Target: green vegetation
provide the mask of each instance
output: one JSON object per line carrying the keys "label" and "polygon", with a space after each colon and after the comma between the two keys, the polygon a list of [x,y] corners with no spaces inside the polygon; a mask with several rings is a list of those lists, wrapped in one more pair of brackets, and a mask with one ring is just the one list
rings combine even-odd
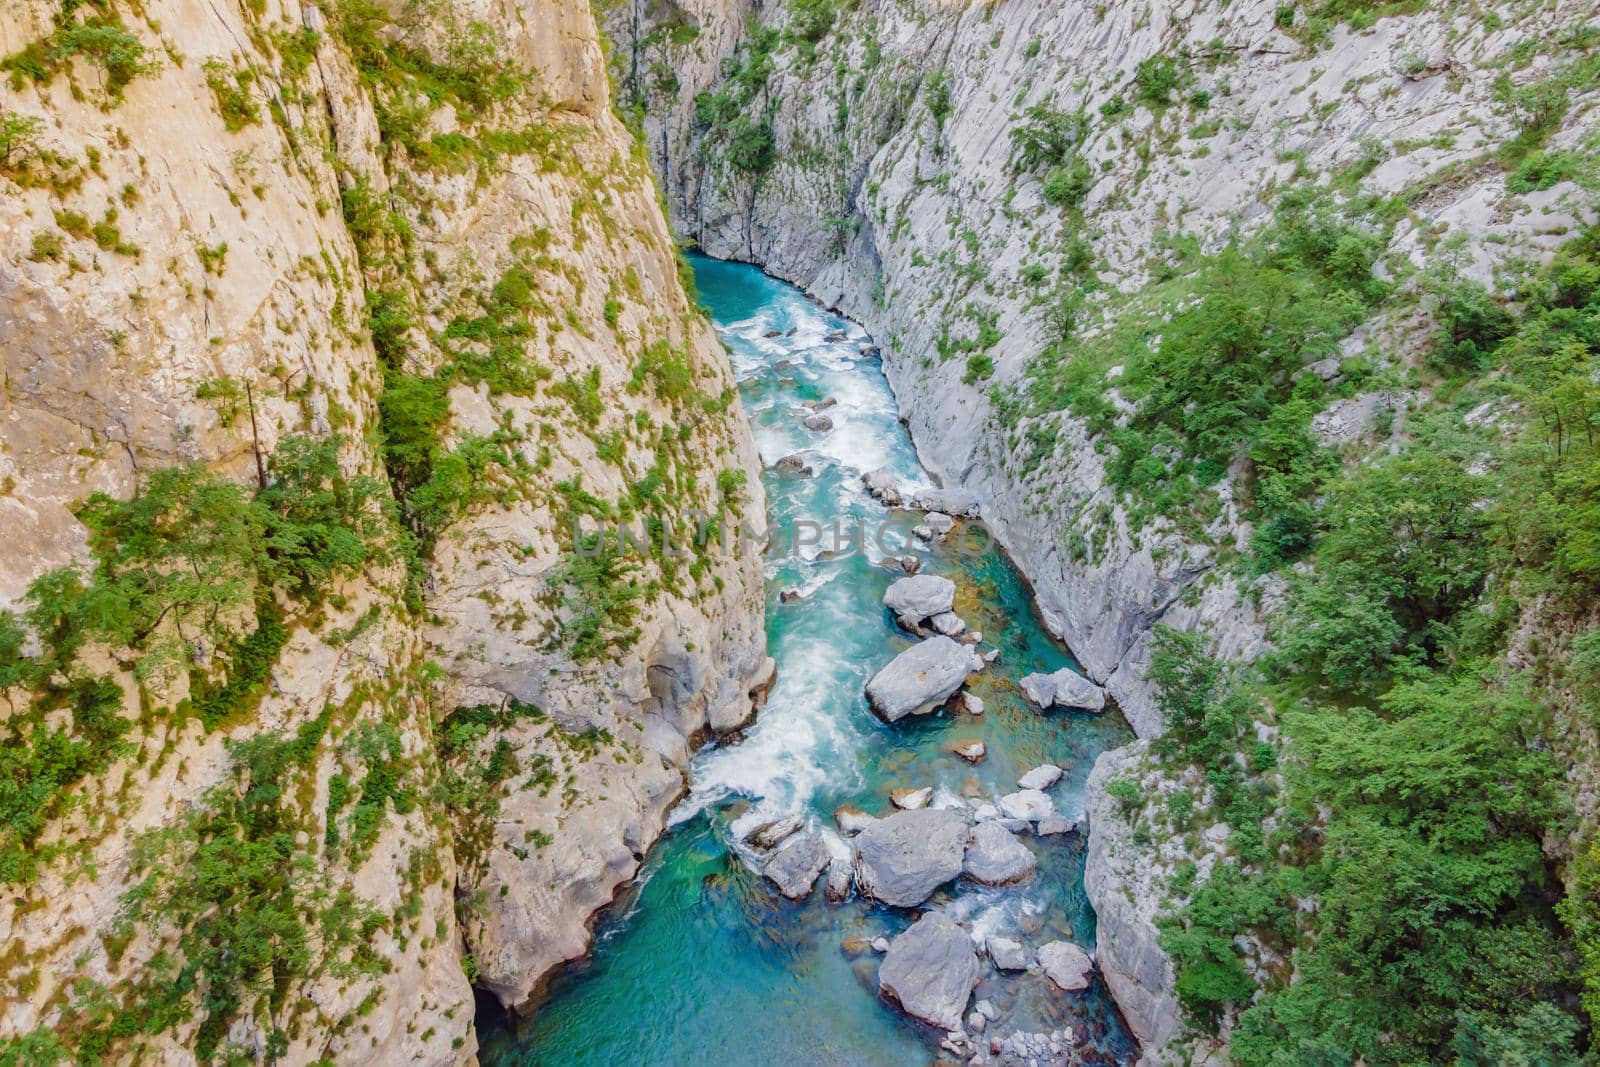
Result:
{"label": "green vegetation", "polygon": [[[119,101],[127,85],[136,78],[158,71],[160,63],[149,55],[143,43],[124,26],[109,0],[64,0],[54,17],[54,28],[50,34],[0,61],[0,69],[9,71],[12,88],[19,91],[26,80],[47,84],[76,58],[80,58],[96,69],[103,89],[111,101]],[[96,12],[80,20],[75,16],[78,8],[88,8]]]}
{"label": "green vegetation", "polygon": [[213,93],[219,114],[229,132],[240,132],[246,126],[260,123],[260,110],[253,97],[252,86],[255,80],[254,73],[247,68],[235,69],[218,59],[213,58],[206,61],[203,68],[207,85]]}
{"label": "green vegetation", "polygon": [[[1600,591],[1600,385],[1600,235],[1589,233],[1562,251],[1547,269],[1525,276],[1506,300],[1442,275],[1426,282],[1441,292],[1437,364],[1452,402],[1424,415],[1396,452],[1350,470],[1324,470],[1301,518],[1306,569],[1293,577],[1274,652],[1258,679],[1208,661],[1195,635],[1160,634],[1151,667],[1169,727],[1154,749],[1168,768],[1199,767],[1209,792],[1209,815],[1232,826],[1228,853],[1205,884],[1174,883],[1181,904],[1166,921],[1163,943],[1178,967],[1178,992],[1193,1024],[1206,1030],[1233,1013],[1232,1060],[1241,1064],[1345,1062],[1577,1063],[1587,1023],[1572,1007],[1600,1003],[1600,901],[1591,829],[1564,870],[1546,846],[1575,830],[1558,754],[1566,743],[1551,704],[1577,687],[1576,713],[1600,713],[1582,689],[1597,679],[1592,605]],[[1244,965],[1241,934],[1286,960],[1259,984]],[[1532,616],[1565,650],[1524,652],[1515,624]],[[1502,427],[1465,416],[1480,403],[1518,414]],[[1258,718],[1281,725],[1281,749],[1254,739]]]}
{"label": "green vegetation", "polygon": [[[331,579],[388,558],[389,528],[376,482],[340,471],[337,441],[290,437],[283,440],[268,464],[269,484],[254,495],[197,465],[156,470],[128,502],[95,493],[80,511],[95,561],[90,572],[71,565],[46,572],[27,591],[25,620],[42,647],[35,655],[25,654],[18,619],[0,613],[0,683],[24,686],[32,694],[26,710],[5,723],[7,773],[0,789],[0,878],[24,881],[35,868],[34,839],[48,821],[67,810],[74,784],[105,769],[124,752],[122,737],[132,722],[122,716],[123,688],[85,667],[80,653],[91,644],[113,650],[141,681],[156,685],[183,671],[189,678],[190,696],[175,713],[196,715],[208,729],[232,721],[255,704],[287,635],[281,599],[313,602]],[[196,666],[207,647],[222,651],[215,666]]]}

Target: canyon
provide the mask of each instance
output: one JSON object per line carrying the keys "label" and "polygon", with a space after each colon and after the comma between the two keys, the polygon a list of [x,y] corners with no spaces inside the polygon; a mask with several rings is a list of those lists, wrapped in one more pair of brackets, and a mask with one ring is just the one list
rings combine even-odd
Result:
{"label": "canyon", "polygon": [[[460,1063],[534,1056],[626,1056],[651,1034],[607,1027],[643,965],[696,958],[669,910],[698,892],[715,959],[761,994],[791,977],[740,938],[793,946],[833,997],[839,1030],[810,1034],[806,1010],[777,1014],[807,1056],[938,1056],[1216,1062],[1311,1054],[1296,1017],[1367,1057],[1584,1044],[1598,958],[1593,558],[1593,229],[1600,216],[1600,37],[1587,4],[937,2],[933,0],[208,0],[15,0],[0,18],[0,723],[6,750],[0,805],[0,1061]],[[1061,763],[1070,835],[1006,811],[1040,866],[1022,888],[961,886],[938,899],[997,963],[980,980],[1023,1030],[1008,1041],[945,1004],[923,1014],[974,1032],[913,1029],[877,998],[875,937],[907,937],[899,910],[765,897],[751,833],[799,811],[829,893],[851,894],[846,823],[892,797],[985,818],[1029,765]],[[1347,854],[1418,854],[1339,817],[1380,796],[1431,796],[1433,758],[1491,830],[1448,839],[1405,905],[1486,836],[1510,835],[1494,891],[1465,887],[1473,958],[1551,959],[1532,1006],[1453,974],[1452,1027],[1276,1006],[1328,984],[1315,955]],[[897,559],[787,563],[699,547],[629,556],[584,532],[690,514],[726,525],[828,509],[882,516],[889,486],[955,513],[910,556],[956,580],[952,619],[1002,655],[899,724],[872,721],[863,687],[907,642],[876,607]],[[1019,930],[1091,948],[1096,976],[1006,978],[998,962]],[[783,1050],[784,1031],[745,1034],[743,1000],[700,1031],[692,999],[672,1021],[671,1049]],[[1026,674],[1078,668],[1112,711],[1042,710],[1024,698]],[[1397,768],[1317,722],[1305,705],[1339,709],[1379,754],[1487,730]],[[976,515],[1004,550],[958,565],[941,535]],[[1392,613],[1357,578],[1380,573],[1405,586]],[[526,1039],[474,995],[535,1014]],[[712,260],[752,264],[799,295]]]}

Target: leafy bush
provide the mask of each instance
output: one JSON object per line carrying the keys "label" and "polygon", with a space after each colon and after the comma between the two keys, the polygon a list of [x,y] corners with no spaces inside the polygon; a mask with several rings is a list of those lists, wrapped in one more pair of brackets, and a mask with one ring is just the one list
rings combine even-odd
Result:
{"label": "leafy bush", "polygon": [[1093,183],[1093,171],[1087,161],[1078,156],[1073,156],[1069,162],[1052,167],[1046,175],[1041,186],[1041,194],[1047,203],[1058,206],[1077,207],[1081,205]]}
{"label": "leafy bush", "polygon": [[260,124],[260,112],[251,91],[255,75],[248,69],[235,69],[217,58],[207,59],[203,67],[206,84],[211,90],[226,129],[230,132],[239,132],[249,125]]}
{"label": "leafy bush", "polygon": [[1140,62],[1135,73],[1136,96],[1139,102],[1151,108],[1162,108],[1171,103],[1172,93],[1180,86],[1182,75],[1175,60],[1165,55],[1157,55]]}

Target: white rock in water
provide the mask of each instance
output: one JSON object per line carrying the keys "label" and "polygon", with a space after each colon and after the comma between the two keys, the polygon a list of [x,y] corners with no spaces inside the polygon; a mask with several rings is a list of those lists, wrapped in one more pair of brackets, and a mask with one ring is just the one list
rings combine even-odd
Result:
{"label": "white rock in water", "polygon": [[1048,795],[1038,790],[1025,789],[1005,796],[999,802],[1000,813],[1007,818],[1032,822],[1040,820],[1055,812],[1053,803]]}
{"label": "white rock in water", "polygon": [[895,789],[891,793],[891,803],[896,807],[902,810],[913,810],[925,808],[932,798],[933,794],[933,787]]}
{"label": "white rock in water", "polygon": [[957,756],[971,763],[981,762],[986,756],[986,745],[981,739],[968,742],[957,744],[953,750]]}
{"label": "white rock in water", "polygon": [[937,632],[946,636],[954,637],[966,631],[968,624],[952,611],[946,611],[933,616],[928,620],[931,627]]}
{"label": "white rock in water", "polygon": [[895,813],[870,825],[855,838],[857,887],[862,894],[891,906],[912,907],[922,903],[940,886],[956,878],[961,872],[969,826],[964,812],[955,809],[924,809]]}
{"label": "white rock in water", "polygon": [[1056,706],[1089,711],[1100,711],[1104,709],[1106,698],[1105,690],[1069,668],[1062,668],[1050,674],[1031,674],[1022,678],[1018,684],[1030,701],[1041,709]]}
{"label": "white rock in water", "polygon": [[963,873],[967,878],[980,884],[994,886],[1011,885],[1026,879],[1034,873],[1037,863],[1031,851],[998,821],[991,820],[978,823],[972,830],[964,857]]}
{"label": "white rock in water", "polygon": [[971,715],[983,715],[986,708],[982,699],[971,693],[962,693],[961,698],[962,710]]}
{"label": "white rock in water", "polygon": [[892,661],[877,672],[866,685],[866,696],[874,711],[887,722],[895,722],[907,715],[925,714],[935,709],[958,690],[970,674],[982,667],[981,660],[969,648],[945,636],[937,636],[921,642],[902,652]]}
{"label": "white rock in water", "polygon": [[1069,942],[1055,941],[1041,947],[1037,952],[1038,962],[1049,978],[1060,988],[1067,991],[1076,991],[1089,987],[1093,964],[1088,955],[1079,947]]}
{"label": "white rock in water", "polygon": [[797,814],[793,814],[760,825],[748,835],[747,840],[753,847],[765,850],[774,848],[790,836],[800,831],[804,825],[803,817]]}
{"label": "white rock in water", "polygon": [[887,952],[889,948],[889,940],[881,935],[872,939],[870,946],[874,952],[881,954]]}
{"label": "white rock in water", "polygon": [[853,884],[853,854],[846,849],[845,855],[833,854],[827,869],[827,875],[825,887],[825,895],[827,900],[834,903],[842,902],[848,898]]}
{"label": "white rock in water", "polygon": [[923,620],[950,612],[956,593],[956,585],[951,579],[933,575],[915,575],[899,579],[890,584],[883,597],[883,603],[897,618],[901,625],[914,630]]}
{"label": "white rock in water", "polygon": [[776,884],[782,893],[791,900],[799,900],[809,895],[817,879],[830,860],[830,854],[825,843],[818,833],[807,831],[793,835],[763,864],[762,873]]}
{"label": "white rock in water", "polygon": [[939,912],[929,912],[893,940],[880,966],[880,991],[895,1000],[907,1014],[947,1030],[959,1029],[968,1002],[980,976],[980,967],[968,933],[953,919]]}
{"label": "white rock in water", "polygon": [[1036,833],[1041,836],[1048,836],[1064,834],[1076,829],[1077,823],[1058,813],[1043,817],[1038,821]]}
{"label": "white rock in water", "polygon": [[897,506],[902,503],[903,497],[898,478],[888,466],[862,474],[862,480],[871,496],[890,506]]}
{"label": "white rock in water", "polygon": [[[986,951],[997,969],[1004,971],[1025,971],[1030,965],[1031,961],[1024,945],[1018,941],[1004,937],[992,936],[986,941]],[[978,1009],[982,1010],[982,1003],[988,1002],[981,1002]]]}
{"label": "white rock in water", "polygon": [[1035,767],[1020,777],[1018,783],[1019,787],[1025,790],[1045,790],[1050,788],[1059,781],[1063,773],[1059,766],[1048,764]]}
{"label": "white rock in water", "polygon": [[835,811],[835,819],[841,833],[847,836],[857,834],[879,820],[873,816],[848,808],[841,808]]}

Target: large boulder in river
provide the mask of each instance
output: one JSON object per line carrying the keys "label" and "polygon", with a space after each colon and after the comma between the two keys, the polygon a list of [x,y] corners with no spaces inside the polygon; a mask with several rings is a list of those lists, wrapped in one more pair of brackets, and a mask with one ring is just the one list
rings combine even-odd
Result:
{"label": "large boulder in river", "polygon": [[893,507],[902,504],[903,496],[898,477],[890,467],[882,467],[862,475],[862,480],[869,494],[886,505]]}
{"label": "large boulder in river", "polygon": [[804,899],[810,893],[817,879],[830,860],[830,853],[822,837],[813,830],[791,835],[781,848],[772,855],[763,866],[762,873],[774,882],[785,896],[792,900]]}
{"label": "large boulder in river", "polygon": [[919,809],[899,812],[870,824],[855,837],[857,885],[862,894],[892,906],[911,907],[921,904],[939,887],[961,875],[969,827],[964,812],[951,809]]}
{"label": "large boulder in river", "polygon": [[1011,885],[1025,880],[1034,873],[1037,863],[1032,852],[996,819],[977,823],[971,831],[963,862],[963,875],[980,884],[992,886]]}
{"label": "large boulder in river", "polygon": [[999,802],[999,812],[1004,818],[1029,822],[1036,822],[1056,812],[1050,797],[1040,790],[1026,789],[1003,796]]}
{"label": "large boulder in river", "polygon": [[1050,674],[1030,674],[1019,680],[1019,686],[1031,702],[1042,709],[1055,706],[1099,712],[1105,708],[1106,690],[1069,668],[1062,668]]}
{"label": "large boulder in river", "polygon": [[1088,988],[1093,967],[1091,959],[1081,948],[1067,941],[1055,941],[1040,947],[1037,953],[1038,962],[1050,980],[1063,990],[1072,991]]}
{"label": "large boulder in river", "polygon": [[793,902],[807,897],[830,858],[826,841],[822,841],[822,833],[806,830],[801,833],[794,833],[762,866],[762,873],[773,880],[781,892]]}
{"label": "large boulder in river", "polygon": [[905,577],[892,582],[883,596],[883,603],[897,618],[901,625],[909,629],[916,629],[925,619],[951,611],[956,593],[956,584],[950,579],[930,574]]}
{"label": "large boulder in river", "polygon": [[937,636],[923,641],[901,653],[873,677],[866,686],[866,696],[874,711],[887,722],[894,722],[908,715],[919,715],[932,711],[957,691],[969,675],[983,667],[983,661],[970,647],[945,636]]}
{"label": "large boulder in river", "polygon": [[939,912],[931,912],[924,915],[908,929],[892,940],[880,966],[879,977],[881,993],[897,1002],[907,1014],[948,1031],[960,1028],[971,993],[979,981],[980,965],[969,935],[955,920]]}

